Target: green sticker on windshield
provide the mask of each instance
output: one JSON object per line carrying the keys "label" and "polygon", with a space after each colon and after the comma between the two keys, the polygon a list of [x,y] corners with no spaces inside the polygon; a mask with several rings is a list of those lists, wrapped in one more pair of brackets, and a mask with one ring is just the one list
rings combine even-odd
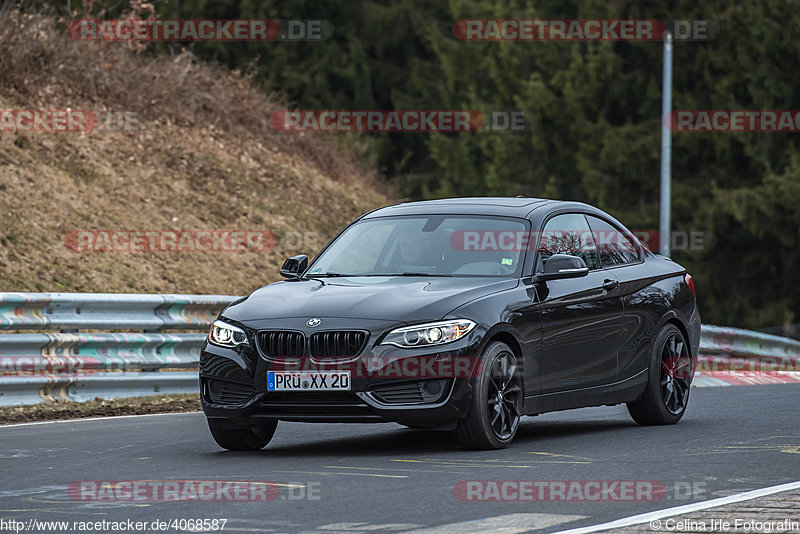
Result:
{"label": "green sticker on windshield", "polygon": [[509,258],[502,258],[501,263],[503,265],[512,265],[513,263],[513,259]]}

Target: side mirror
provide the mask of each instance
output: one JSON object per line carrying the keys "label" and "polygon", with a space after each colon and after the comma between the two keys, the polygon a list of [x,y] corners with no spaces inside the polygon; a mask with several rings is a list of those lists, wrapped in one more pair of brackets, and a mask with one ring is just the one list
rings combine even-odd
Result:
{"label": "side mirror", "polygon": [[298,278],[306,269],[308,265],[308,255],[298,255],[286,259],[279,272],[283,277],[290,278]]}
{"label": "side mirror", "polygon": [[554,254],[544,261],[544,271],[536,274],[539,280],[547,280],[571,278],[576,278],[588,275],[589,270],[582,258],[575,256],[564,254]]}

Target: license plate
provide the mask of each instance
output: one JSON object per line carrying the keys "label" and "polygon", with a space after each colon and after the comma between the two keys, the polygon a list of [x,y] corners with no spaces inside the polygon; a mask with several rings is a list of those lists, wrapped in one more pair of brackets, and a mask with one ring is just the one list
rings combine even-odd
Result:
{"label": "license plate", "polygon": [[347,391],[351,390],[350,371],[334,372],[277,372],[269,371],[267,374],[267,389],[270,391]]}

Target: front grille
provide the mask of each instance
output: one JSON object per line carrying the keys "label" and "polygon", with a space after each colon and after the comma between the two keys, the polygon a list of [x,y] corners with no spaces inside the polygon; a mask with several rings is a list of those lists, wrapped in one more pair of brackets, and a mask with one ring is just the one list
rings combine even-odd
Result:
{"label": "front grille", "polygon": [[327,331],[315,333],[311,337],[310,342],[311,356],[318,359],[347,359],[355,357],[362,351],[367,339],[367,333],[362,331]]}
{"label": "front grille", "polygon": [[225,404],[240,404],[246,401],[255,391],[252,385],[222,380],[206,379],[206,386],[205,391],[209,400],[214,403]]}
{"label": "front grille", "polygon": [[291,331],[262,331],[257,334],[256,338],[259,350],[264,355],[270,358],[278,359],[295,358],[301,357],[305,355],[305,337],[301,332]]}

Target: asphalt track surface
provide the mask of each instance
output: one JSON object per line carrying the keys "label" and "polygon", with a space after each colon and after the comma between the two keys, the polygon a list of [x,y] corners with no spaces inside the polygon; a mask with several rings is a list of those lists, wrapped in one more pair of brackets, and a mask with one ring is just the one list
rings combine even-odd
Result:
{"label": "asphalt track surface", "polygon": [[[632,422],[624,406],[581,409],[523,419],[517,438],[508,450],[479,452],[462,450],[448,434],[408,429],[392,424],[322,424],[280,423],[271,445],[259,452],[226,452],[215,446],[201,413],[129,417],[0,427],[0,521],[43,521],[169,521],[182,518],[227,519],[223,532],[429,532],[550,532],[611,521],[618,518],[800,480],[800,383],[763,386],[693,388],[688,411],[679,425],[663,427],[640,427]],[[274,500],[249,502],[226,500],[196,502],[99,502],[68,496],[70,482],[151,480],[274,481]],[[545,502],[460,501],[453,489],[462,481],[565,481],[657,481],[660,489],[648,499],[565,501],[556,495]],[[486,484],[472,498],[492,497]],[[86,532],[80,528],[50,531]],[[170,527],[162,532],[187,531]]]}

